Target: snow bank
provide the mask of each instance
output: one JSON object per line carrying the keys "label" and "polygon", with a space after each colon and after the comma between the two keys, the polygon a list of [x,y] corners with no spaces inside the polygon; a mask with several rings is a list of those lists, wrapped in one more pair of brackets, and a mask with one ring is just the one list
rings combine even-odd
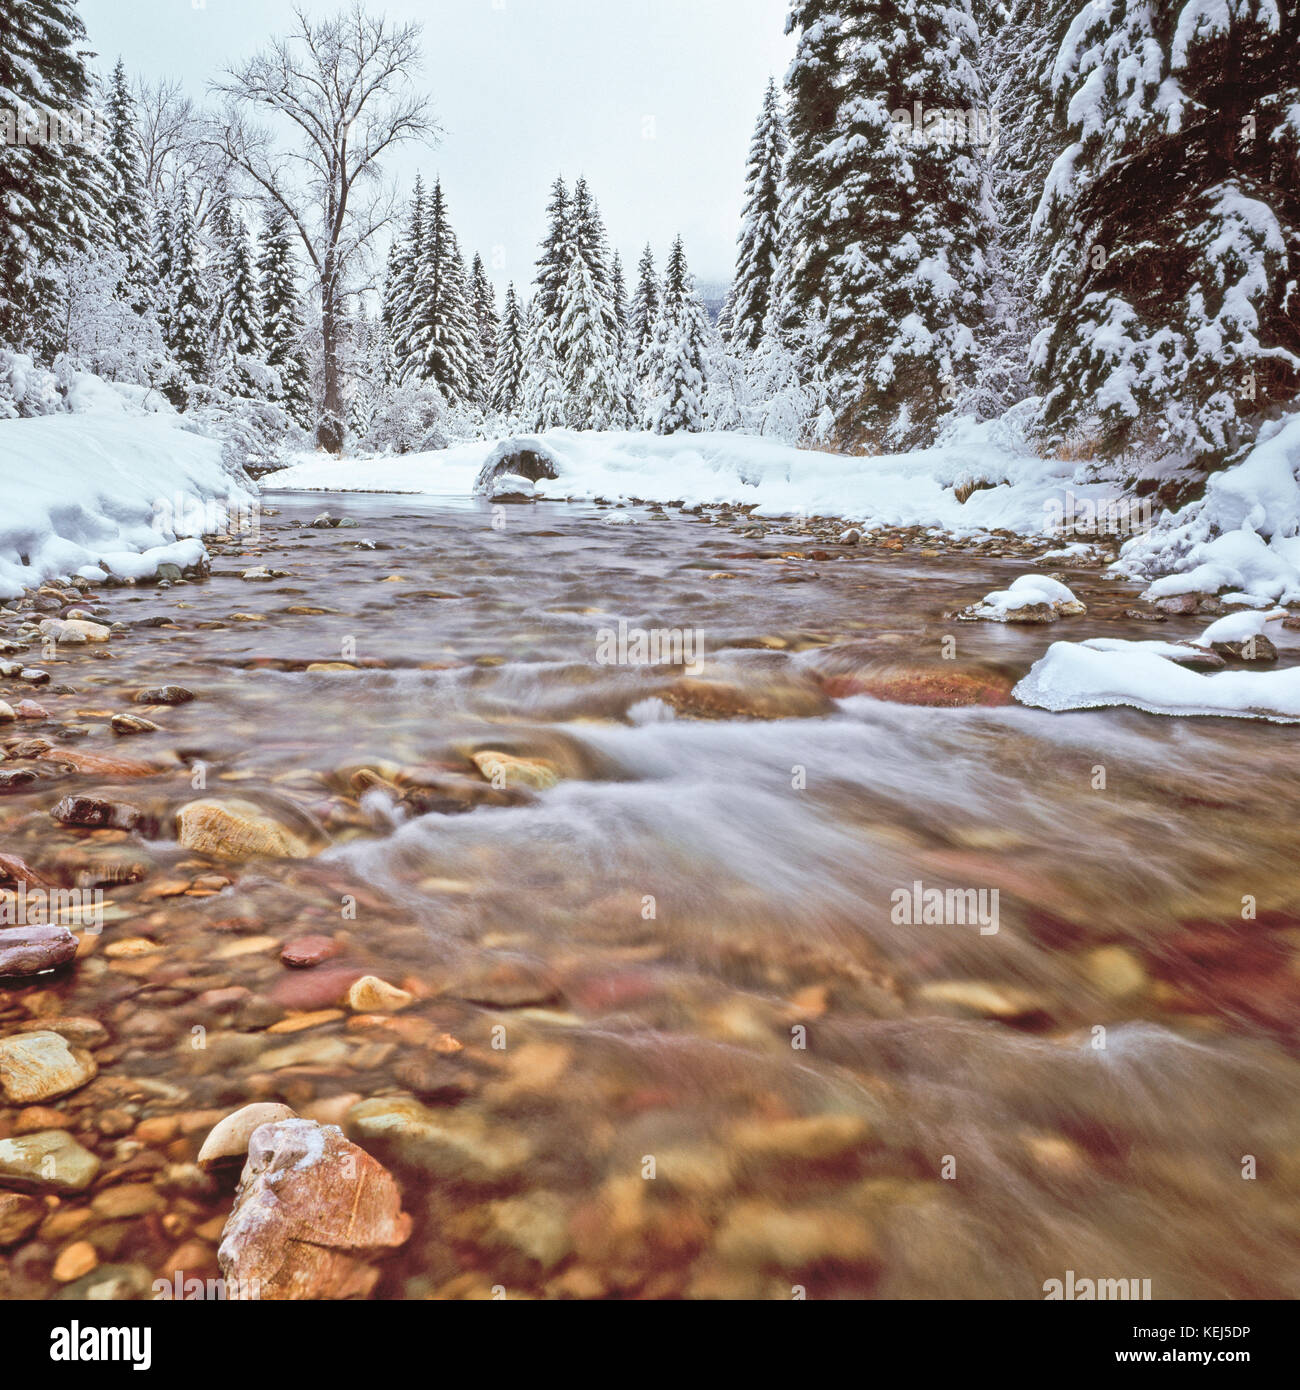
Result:
{"label": "snow bank", "polygon": [[1125,543],[1115,572],[1134,578],[1153,580],[1144,596],[1154,599],[1189,592],[1227,593],[1224,598],[1241,602],[1300,603],[1300,414],[1265,426],[1257,443],[1241,463],[1211,476],[1202,499],[1160,519],[1152,530]]}
{"label": "snow bank", "polygon": [[[995,439],[991,426],[969,425],[940,446],[911,453],[864,458],[796,449],[770,438],[727,432],[658,436],[644,433],[555,431],[501,441],[466,443],[435,452],[369,460],[310,459],[264,477],[263,485],[275,489],[397,492],[447,495],[488,494],[498,473],[520,474],[537,482],[538,496],[673,501],[689,504],[755,504],[758,516],[825,515],[872,525],[933,527],[956,534],[980,534],[998,528],[1031,535],[1044,532],[1063,509],[1067,486],[1074,499],[1112,500],[1113,486],[1073,482],[1074,464],[1042,460]],[[963,505],[956,495],[976,483],[983,484]]]}
{"label": "snow bank", "polygon": [[121,396],[83,383],[81,398],[88,411],[0,422],[0,600],[10,599],[48,578],[76,573],[91,578],[142,578],[156,574],[159,564],[193,565],[205,555],[198,534],[223,528],[222,518],[252,515],[255,496],[221,465],[221,443],[180,429],[173,414],[145,416],[130,413]]}
{"label": "snow bank", "polygon": [[1125,705],[1152,713],[1175,716],[1201,715],[1260,718],[1283,723],[1300,722],[1300,666],[1268,672],[1230,671],[1202,674],[1174,663],[1151,644],[1108,642],[1101,644],[1054,643],[1012,692],[1022,704],[1053,711],[1063,711]]}

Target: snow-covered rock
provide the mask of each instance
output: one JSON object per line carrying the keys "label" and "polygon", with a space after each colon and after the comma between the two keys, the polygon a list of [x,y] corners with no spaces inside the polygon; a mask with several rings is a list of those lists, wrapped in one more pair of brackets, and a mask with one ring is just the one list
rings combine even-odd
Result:
{"label": "snow-covered rock", "polygon": [[1176,664],[1143,643],[1113,644],[1103,649],[1093,644],[1056,642],[1012,691],[1019,703],[1057,712],[1123,705],[1154,713],[1175,716],[1206,715],[1265,719],[1276,722],[1300,722],[1300,667],[1268,672],[1224,671],[1206,675]]}
{"label": "snow-covered rock", "polygon": [[983,620],[1017,623],[1053,622],[1064,616],[1072,616],[1086,613],[1086,607],[1065,584],[1044,575],[1031,574],[1017,578],[1007,589],[995,591],[985,596],[981,602],[961,611],[958,616],[965,620]]}

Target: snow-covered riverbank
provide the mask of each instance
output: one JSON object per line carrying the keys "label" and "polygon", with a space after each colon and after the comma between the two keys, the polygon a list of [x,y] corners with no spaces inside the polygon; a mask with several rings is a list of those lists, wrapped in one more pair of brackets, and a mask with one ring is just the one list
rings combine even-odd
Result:
{"label": "snow-covered riverbank", "polygon": [[220,442],[185,430],[173,413],[135,414],[102,406],[84,413],[62,413],[0,423],[0,600],[18,597],[25,589],[57,576],[140,578],[154,576],[163,563],[183,569],[201,562],[205,552],[199,535],[229,528],[231,518],[248,517],[256,506],[256,495],[222,465]]}

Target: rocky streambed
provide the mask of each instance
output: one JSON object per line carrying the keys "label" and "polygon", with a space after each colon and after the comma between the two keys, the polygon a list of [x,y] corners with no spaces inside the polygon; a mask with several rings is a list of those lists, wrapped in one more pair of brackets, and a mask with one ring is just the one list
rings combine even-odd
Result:
{"label": "rocky streambed", "polygon": [[[257,533],[210,542],[211,572],[118,589],[50,584],[0,613],[0,1297],[147,1298],[226,1281],[262,1297],[1037,1297],[1064,1272],[1151,1280],[1154,1298],[1294,1296],[1300,1219],[1298,802],[1287,728],[1112,711],[1055,716],[1014,706],[1008,693],[1053,636],[1195,636],[1203,614],[1151,611],[1093,564],[1038,563],[1044,547],[1007,537],[960,546],[914,532],[846,537],[830,522],[776,528],[741,514],[348,497],[270,497]],[[956,622],[953,615],[1032,568],[1057,574],[1088,608],[1049,627]]]}

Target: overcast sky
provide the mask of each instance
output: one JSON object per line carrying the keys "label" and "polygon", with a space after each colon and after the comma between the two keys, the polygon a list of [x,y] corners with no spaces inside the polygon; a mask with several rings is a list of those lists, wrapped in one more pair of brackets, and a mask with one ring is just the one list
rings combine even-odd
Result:
{"label": "overcast sky", "polygon": [[[782,78],[792,50],[783,32],[788,0],[372,0],[371,10],[424,23],[425,64],[418,80],[430,90],[444,135],[432,149],[407,148],[389,164],[407,188],[418,167],[428,183],[439,173],[467,260],[478,250],[498,283],[530,282],[550,184],[558,173],[586,176],[601,204],[614,246],[622,252],[630,281],[643,243],[651,241],[660,265],[675,232],[682,231],[691,267],[702,282],[731,278],[748,143],[769,73]],[[180,79],[196,98],[216,70],[251,55],[268,35],[286,32],[292,25],[292,0],[81,0],[80,7],[100,66],[109,69],[120,54],[131,73]],[[339,9],[338,0],[306,0],[309,13],[327,15]]]}

